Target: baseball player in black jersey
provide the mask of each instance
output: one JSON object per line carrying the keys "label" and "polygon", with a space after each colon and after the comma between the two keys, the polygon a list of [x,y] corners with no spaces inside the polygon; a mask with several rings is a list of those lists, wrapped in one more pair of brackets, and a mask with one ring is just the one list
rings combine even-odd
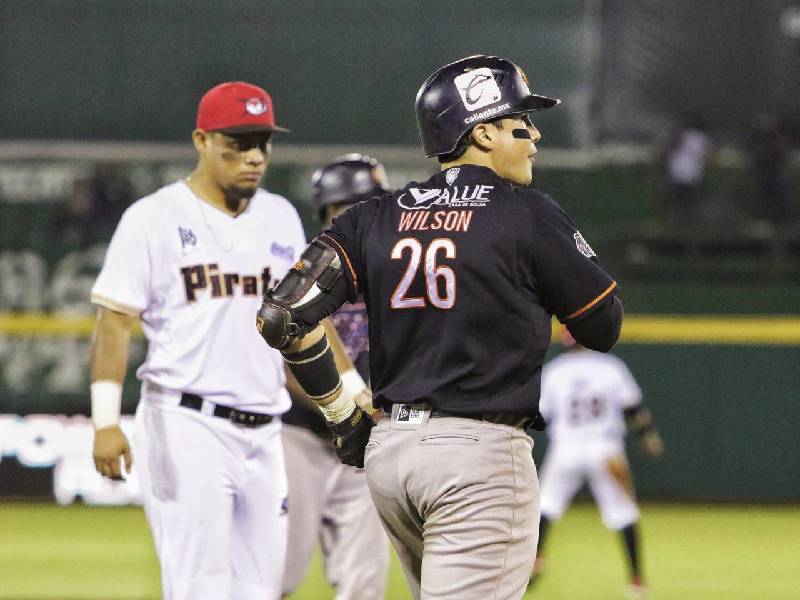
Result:
{"label": "baseball player in black jersey", "polygon": [[[327,579],[336,589],[335,600],[381,600],[384,596],[389,563],[388,542],[370,497],[363,471],[340,463],[335,453],[325,420],[316,405],[308,400],[302,392],[290,386],[293,403],[291,409],[282,416],[283,426],[281,431],[285,455],[289,495],[287,558],[283,583],[284,596],[290,594],[302,580],[317,544],[321,545]],[[389,191],[384,167],[376,159],[358,154],[347,154],[321,167],[312,176],[312,195],[323,228],[330,226],[332,219],[357,202]],[[366,308],[362,300],[344,306],[329,318],[355,367],[342,373],[343,382],[357,394],[369,379],[369,351]]]}
{"label": "baseball player in black jersey", "polygon": [[[416,96],[417,119],[426,156],[437,156],[443,169],[436,176],[351,207],[309,245],[299,261],[276,287],[265,294],[256,327],[268,343],[282,351],[291,371],[324,413],[342,462],[366,467],[368,485],[383,524],[397,553],[415,599],[518,599],[525,593],[537,540],[539,489],[529,438],[522,428],[537,419],[542,361],[550,341],[551,315],[555,315],[585,347],[607,352],[619,335],[623,315],[614,280],[599,267],[595,255],[570,219],[553,200],[529,187],[539,134],[528,113],[556,106],[560,101],[531,93],[523,71],[507,59],[478,55],[456,61],[432,73]],[[370,363],[373,403],[388,416],[377,424],[351,400],[340,394],[341,382],[319,320],[363,293],[369,317]]]}

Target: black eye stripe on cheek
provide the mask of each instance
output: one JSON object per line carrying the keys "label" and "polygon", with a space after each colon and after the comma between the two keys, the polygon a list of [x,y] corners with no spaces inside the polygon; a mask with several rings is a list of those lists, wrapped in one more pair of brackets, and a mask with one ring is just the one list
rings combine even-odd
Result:
{"label": "black eye stripe on cheek", "polygon": [[513,137],[520,139],[532,139],[532,135],[528,129],[520,128],[516,128],[511,131]]}

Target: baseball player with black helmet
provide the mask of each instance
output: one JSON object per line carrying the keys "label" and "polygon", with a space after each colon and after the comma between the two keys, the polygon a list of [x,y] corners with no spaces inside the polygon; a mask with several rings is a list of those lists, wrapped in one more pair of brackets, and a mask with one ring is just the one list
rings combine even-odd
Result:
{"label": "baseball player with black helmet", "polygon": [[[437,156],[443,170],[424,182],[411,182],[401,189],[354,205],[313,241],[282,281],[266,294],[255,323],[267,342],[281,351],[301,385],[321,407],[343,463],[365,466],[369,490],[416,599],[516,600],[525,593],[537,540],[539,494],[530,438],[522,428],[537,420],[542,362],[550,340],[551,316],[556,315],[583,345],[603,352],[611,349],[619,334],[623,315],[614,280],[599,267],[594,252],[555,201],[529,187],[539,135],[528,114],[558,105],[559,100],[531,93],[525,75],[517,65],[503,58],[477,55],[441,67],[426,80],[416,96],[416,114],[426,156]],[[386,416],[376,424],[351,398],[341,395],[341,383],[320,320],[362,293],[369,317],[370,369],[374,403]]]}
{"label": "baseball player with black helmet", "polygon": [[192,140],[199,157],[196,168],[187,178],[169,185],[134,203],[123,216],[110,243],[101,272],[92,290],[92,301],[100,306],[91,359],[92,417],[95,425],[94,460],[100,474],[119,478],[121,456],[130,470],[133,453],[119,427],[121,387],[126,372],[129,340],[134,323],[139,320],[148,342],[148,356],[136,373],[142,382],[133,447],[145,508],[160,563],[164,599],[169,600],[277,599],[281,596],[287,532],[286,484],[280,417],[290,406],[281,354],[265,345],[252,327],[252,315],[260,305],[262,294],[293,266],[307,243],[297,211],[286,199],[258,187],[269,160],[273,133],[278,131],[271,97],[263,88],[244,82],[227,82],[211,88],[200,100]]}
{"label": "baseball player with black helmet", "polygon": [[[369,494],[364,473],[338,461],[324,418],[315,403],[309,401],[303,392],[290,387],[293,406],[283,417],[282,436],[286,461],[289,492],[289,517],[287,558],[284,579],[284,594],[288,595],[301,582],[318,542],[321,546],[327,578],[336,590],[336,600],[381,600],[384,596],[389,563],[388,542]],[[347,154],[321,167],[312,176],[313,198],[322,227],[330,227],[333,218],[358,202],[389,191],[384,167],[375,159],[358,154]],[[343,384],[355,394],[360,393],[369,377],[369,347],[366,308],[362,300],[344,306],[330,317],[355,368],[342,373]]]}

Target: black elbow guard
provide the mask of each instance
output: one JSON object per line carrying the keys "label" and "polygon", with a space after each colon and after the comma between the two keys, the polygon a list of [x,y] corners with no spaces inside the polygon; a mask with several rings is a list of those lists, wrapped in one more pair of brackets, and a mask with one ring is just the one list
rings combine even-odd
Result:
{"label": "black elbow guard", "polygon": [[257,314],[256,325],[259,332],[268,345],[275,349],[282,350],[290,346],[295,339],[302,336],[307,332],[302,332],[298,324],[293,321],[291,310],[281,305],[271,303],[265,295],[260,308]]}
{"label": "black elbow guard", "polygon": [[287,273],[277,286],[266,291],[256,321],[259,332],[270,346],[277,349],[284,349],[313,329],[324,318],[332,313],[348,300],[353,300],[340,259],[335,250],[321,239],[317,238],[311,242],[295,265]]}
{"label": "black elbow guard", "polygon": [[608,352],[618,340],[621,330],[623,315],[623,309],[622,304],[617,297],[612,295],[606,298],[591,312],[565,324],[573,337],[578,343],[588,348],[602,352]]}

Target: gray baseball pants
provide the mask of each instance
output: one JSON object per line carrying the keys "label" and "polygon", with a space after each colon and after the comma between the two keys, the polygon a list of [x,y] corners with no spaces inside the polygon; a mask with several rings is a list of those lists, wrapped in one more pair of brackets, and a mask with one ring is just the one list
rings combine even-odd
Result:
{"label": "gray baseball pants", "polygon": [[283,586],[284,594],[288,594],[302,581],[317,544],[321,544],[327,578],[336,588],[335,600],[383,600],[388,572],[389,560],[388,542],[368,492],[364,472],[340,463],[334,452],[331,439],[321,437],[305,428],[284,424],[282,432],[288,483],[288,541]]}
{"label": "gray baseball pants", "polygon": [[372,431],[366,452],[366,473],[371,495],[385,529],[398,555],[413,596],[417,600],[517,600],[523,596],[530,576],[538,538],[539,506],[539,486],[532,454],[532,440],[522,429],[490,422],[456,417],[435,417],[412,428],[389,418],[382,419]]}

